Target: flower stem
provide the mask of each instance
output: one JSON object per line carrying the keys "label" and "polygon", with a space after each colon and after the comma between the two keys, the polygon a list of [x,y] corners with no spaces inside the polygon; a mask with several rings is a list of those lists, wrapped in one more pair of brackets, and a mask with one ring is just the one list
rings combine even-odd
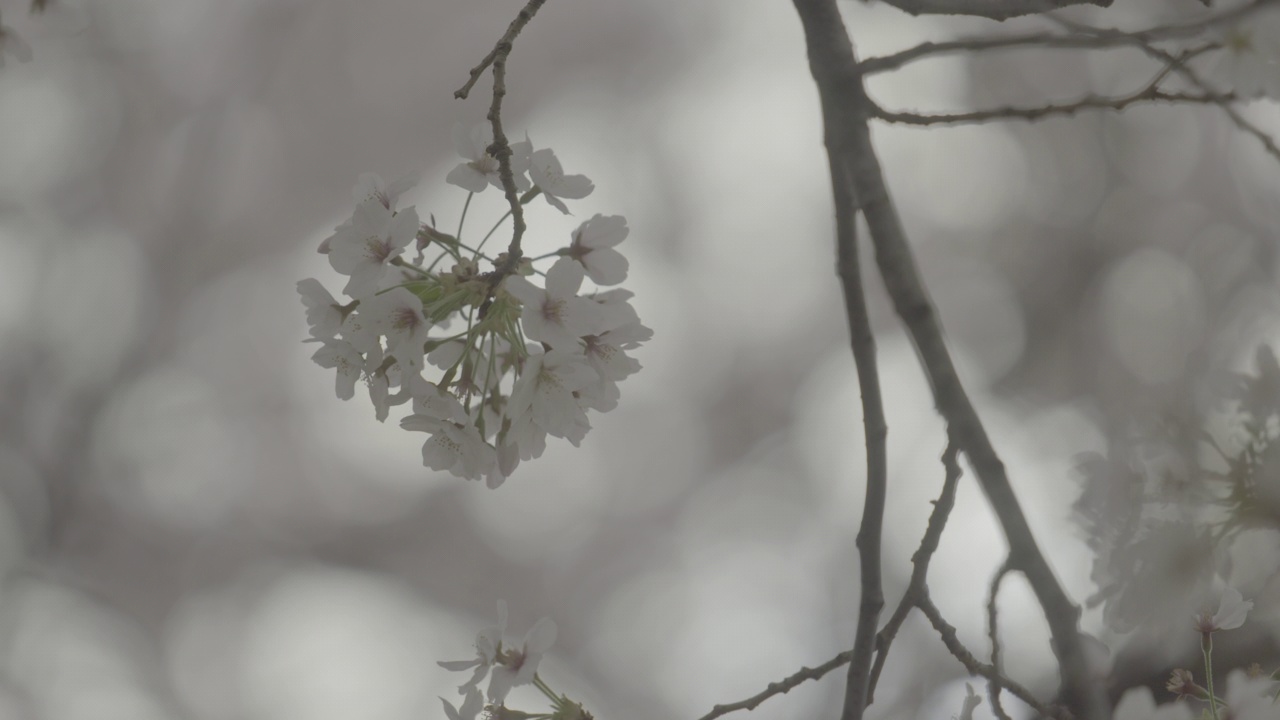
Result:
{"label": "flower stem", "polygon": [[455,237],[461,241],[463,228],[468,209],[474,193],[469,191],[463,207],[459,221],[457,232],[455,233]]}
{"label": "flower stem", "polygon": [[1206,632],[1202,634],[1202,648],[1205,664],[1205,668],[1206,688],[1208,692],[1211,713],[1213,720],[1220,720],[1217,698],[1214,691],[1213,680],[1212,653],[1212,632]]}
{"label": "flower stem", "polygon": [[509,209],[494,225],[486,235],[482,239],[475,249],[476,257],[480,256],[480,250],[487,241],[496,231],[512,214]]}
{"label": "flower stem", "polygon": [[555,703],[559,703],[561,699],[536,673],[533,680],[533,684],[551,700]]}

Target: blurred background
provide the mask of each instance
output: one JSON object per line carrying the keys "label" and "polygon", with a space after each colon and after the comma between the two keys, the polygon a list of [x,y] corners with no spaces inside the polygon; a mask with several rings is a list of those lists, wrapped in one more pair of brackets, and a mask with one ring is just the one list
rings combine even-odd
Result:
{"label": "blurred background", "polygon": [[[3,22],[31,43],[35,60],[0,70],[0,719],[389,720],[438,717],[462,680],[435,663],[472,657],[474,635],[507,600],[514,640],[543,615],[561,630],[540,674],[603,719],[694,718],[848,648],[855,629],[863,459],[858,397],[833,264],[830,198],[817,104],[795,13],[784,0],[550,0],[516,43],[509,68],[505,126],[597,183],[567,218],[539,202],[531,206],[529,252],[556,248],[579,221],[597,212],[628,217],[633,302],[654,333],[616,411],[597,416],[581,449],[557,442],[496,491],[421,467],[421,436],[376,421],[367,397],[337,401],[331,372],[311,363],[298,279],[341,285],[315,246],[352,212],[350,189],[360,172],[424,177],[401,201],[451,228],[466,196],[442,179],[457,162],[449,129],[482,121],[489,99],[487,78],[466,102],[451,96],[520,10],[519,0],[59,0],[46,16],[27,16],[25,0],[0,0]],[[1109,452],[1129,430],[1168,416],[1197,423],[1225,371],[1250,369],[1257,344],[1280,339],[1280,298],[1275,285],[1280,165],[1211,108],[1149,107],[1126,113],[949,129],[875,128],[882,161],[969,387],[1056,572],[1078,602],[1093,594],[1091,540],[1071,519],[1080,453]],[[871,81],[874,98],[896,110],[953,110],[1133,90],[1152,69],[1139,52],[1024,52],[926,61]],[[910,347],[875,280],[870,282],[891,435],[884,571],[889,608],[896,604],[942,475],[943,430]],[[985,657],[983,602],[1006,549],[977,486],[967,477],[930,575],[935,600],[969,646]],[[965,673],[917,616],[899,634],[871,717],[952,718],[964,693]],[[1036,23],[911,18],[883,5],[843,5],[863,57],[969,33],[1045,27]],[[1044,619],[1019,577],[1000,594],[1007,667],[1045,698],[1057,685]],[[1275,533],[1249,544],[1232,581],[1258,602],[1254,637],[1278,627]],[[765,703],[750,718],[835,717],[843,690],[843,670]],[[1131,28],[1204,10],[1193,0],[1117,0],[1115,8],[1072,17]],[[1187,622],[1130,674],[1159,673],[1198,642]],[[478,229],[502,212],[496,193],[482,194],[470,211]],[[1280,109],[1260,101],[1245,111],[1259,125],[1280,132]],[[1097,608],[1084,623],[1116,649],[1133,640],[1109,633]],[[544,706],[532,688],[518,689],[510,704],[531,711]]]}

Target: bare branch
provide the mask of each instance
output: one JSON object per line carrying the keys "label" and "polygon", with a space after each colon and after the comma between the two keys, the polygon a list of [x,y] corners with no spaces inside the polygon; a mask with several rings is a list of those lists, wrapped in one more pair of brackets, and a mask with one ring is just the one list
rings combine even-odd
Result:
{"label": "bare branch", "polygon": [[912,15],[961,15],[981,17],[1001,21],[1009,18],[1039,13],[1074,5],[1094,5],[1102,7],[1109,7],[1113,0],[882,0],[888,4]]}
{"label": "bare branch", "polygon": [[838,150],[844,153],[860,208],[867,219],[881,275],[899,316],[907,327],[932,388],[936,405],[973,467],[979,481],[1000,522],[1011,550],[1011,564],[1026,575],[1048,621],[1057,651],[1065,701],[1088,720],[1109,718],[1109,705],[1102,689],[1092,680],[1078,627],[1079,610],[1061,587],[1040,550],[1010,484],[1005,469],[959,379],[932,304],[922,282],[896,210],[890,197],[870,136],[867,119],[874,111],[863,86],[846,28],[834,0],[793,0],[804,27],[811,71],[818,86],[825,122],[837,125],[827,130],[827,139],[838,138]]}
{"label": "bare branch", "polygon": [[944,54],[977,52],[981,51],[1030,47],[1060,49],[1095,49],[1108,47],[1125,41],[1118,38],[1113,39],[1095,35],[1066,35],[1049,32],[1039,32],[1022,35],[1013,35],[1004,37],[976,38],[938,42],[925,42],[902,51],[884,56],[866,58],[857,65],[864,75],[896,70],[914,61]]}
{"label": "bare branch", "polygon": [[939,545],[942,533],[954,505],[955,495],[962,472],[958,460],[958,446],[952,439],[941,457],[945,470],[943,488],[931,514],[919,547],[912,558],[913,572],[907,588],[893,614],[876,638],[877,653],[869,681],[867,701],[868,706],[874,701],[874,691],[888,656],[890,647],[900,628],[915,605],[917,598],[927,596],[927,575],[930,562]]}
{"label": "bare branch", "polygon": [[865,75],[897,69],[913,61],[944,54],[1031,47],[1065,49],[1102,49],[1126,45],[1141,46],[1161,41],[1192,37],[1215,25],[1233,21],[1280,1],[1276,0],[1257,0],[1252,3],[1207,15],[1194,21],[1162,25],[1139,31],[1128,31],[1110,28],[1099,28],[1071,21],[1054,14],[1045,14],[1047,18],[1070,32],[1063,34],[1045,31],[1000,37],[980,37],[938,42],[925,42],[902,51],[884,56],[864,59],[858,66]]}
{"label": "bare branch", "polygon": [[849,662],[854,652],[845,650],[827,662],[813,668],[805,668],[779,682],[770,683],[764,691],[744,700],[732,703],[714,706],[708,714],[703,716],[698,720],[711,720],[738,710],[752,710],[771,697],[789,692],[793,688],[808,680],[817,680],[833,670]]}
{"label": "bare branch", "polygon": [[989,590],[987,608],[988,635],[991,646],[991,665],[997,675],[989,679],[988,687],[991,705],[993,713],[1001,720],[1011,720],[1000,702],[1000,692],[1003,685],[998,628],[998,611],[997,598],[1002,581],[1012,569],[1007,558],[992,579]]}
{"label": "bare branch", "polygon": [[1235,100],[1235,95],[1170,93],[1149,87],[1130,95],[1113,98],[1098,96],[1089,96],[1073,102],[1032,107],[1003,107],[964,113],[938,114],[928,115],[885,111],[876,106],[875,117],[886,122],[919,126],[970,124],[998,121],[1036,121],[1056,116],[1070,116],[1083,111],[1094,110],[1108,110],[1119,111],[1136,104],[1151,103],[1218,104]]}

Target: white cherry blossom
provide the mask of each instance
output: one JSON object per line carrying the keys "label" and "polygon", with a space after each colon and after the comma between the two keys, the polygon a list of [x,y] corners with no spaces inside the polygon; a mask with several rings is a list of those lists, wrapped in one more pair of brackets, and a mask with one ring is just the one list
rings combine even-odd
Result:
{"label": "white cherry blossom", "polygon": [[547,272],[545,289],[538,287],[522,276],[511,276],[503,283],[507,291],[525,306],[521,316],[524,333],[529,339],[549,344],[554,348],[563,349],[579,347],[581,337],[595,331],[600,319],[600,312],[590,301],[576,296],[585,275],[584,267],[569,258],[563,256]]}
{"label": "white cherry blossom", "polygon": [[[468,129],[461,125],[455,125],[452,134],[456,150],[466,161],[450,171],[446,177],[446,182],[475,193],[481,192],[490,185],[502,190],[498,160],[487,152],[493,141],[492,127],[487,122]],[[525,174],[529,171],[532,143],[527,140],[509,144],[512,152],[509,160],[517,191],[524,192],[532,186]]]}
{"label": "white cherry blossom", "polygon": [[406,430],[427,432],[431,434],[422,449],[424,465],[438,471],[448,471],[455,475],[468,479],[477,479],[490,473],[497,461],[496,452],[483,438],[456,398],[433,385],[429,385],[429,389],[420,400],[414,402],[415,413],[401,420],[401,426]]}
{"label": "white cherry blossom", "polygon": [[387,354],[395,358],[402,368],[416,367],[421,370],[423,364],[424,348],[431,325],[424,313],[421,300],[405,287],[397,287],[363,300],[359,307],[360,314],[374,331],[387,338]]}
{"label": "white cherry blossom", "polygon": [[1226,586],[1222,594],[1217,609],[1213,614],[1203,611],[1195,616],[1196,629],[1204,635],[1215,631],[1236,629],[1243,625],[1248,613],[1253,607],[1253,602],[1244,600],[1242,594],[1234,587]]}
{"label": "white cherry blossom", "polygon": [[497,460],[495,450],[483,440],[478,429],[472,423],[437,422],[417,422],[421,416],[408,416],[401,423],[406,430],[424,430],[434,425],[432,433],[421,449],[425,466],[438,471],[447,471],[459,477],[475,481],[492,472]]}
{"label": "white cherry blossom", "polygon": [[502,705],[512,688],[522,685],[532,683],[542,657],[554,644],[557,632],[557,628],[554,622],[544,617],[537,621],[524,637],[520,647],[506,650],[500,653],[498,662],[492,671],[488,693],[491,703]]}
{"label": "white cherry blossom", "polygon": [[598,214],[581,224],[574,232],[566,255],[582,264],[588,276],[598,285],[615,285],[626,280],[629,265],[627,259],[613,248],[626,238],[629,232],[625,218],[621,216],[606,216]]}
{"label": "white cherry blossom", "polygon": [[329,339],[324,341],[323,346],[313,354],[312,360],[324,368],[337,369],[336,394],[339,399],[350,400],[354,395],[354,386],[364,372],[365,358],[351,343],[344,340]]}
{"label": "white cherry blossom", "polygon": [[477,634],[475,642],[476,657],[470,660],[454,661],[438,661],[438,665],[450,671],[463,671],[475,668],[472,677],[458,689],[464,694],[476,688],[488,673],[491,666],[497,661],[503,635],[506,631],[508,611],[504,599],[497,602],[498,624],[482,628]]}
{"label": "white cherry blossom", "polygon": [[350,278],[343,291],[351,297],[362,299],[377,292],[384,273],[391,260],[400,256],[404,249],[415,239],[419,225],[417,213],[412,207],[394,213],[374,198],[358,204],[349,226],[342,229],[332,238],[328,255],[331,267]]}
{"label": "white cherry blossom", "polygon": [[570,214],[567,207],[560,198],[573,199],[581,199],[586,197],[595,189],[593,184],[585,175],[565,175],[560,162],[551,149],[542,149],[533,152],[530,157],[529,175],[550,204],[565,214]]}
{"label": "white cherry blossom", "polygon": [[[545,450],[547,433],[543,428],[534,423],[531,407],[527,405],[519,413],[511,414],[511,426],[506,435],[507,441],[516,451],[516,459],[525,461],[535,459],[541,456]],[[505,459],[513,471],[516,463],[508,454]],[[515,406],[509,403],[509,413]],[[514,392],[511,403],[515,402]],[[504,458],[500,451],[500,460]],[[505,472],[509,476],[511,472]],[[510,453],[510,449],[505,452]]]}
{"label": "white cherry blossom", "polygon": [[620,390],[616,382],[602,378],[578,390],[575,394],[581,406],[599,412],[607,412],[616,408],[621,396]]}
{"label": "white cherry blossom", "polygon": [[[394,211],[396,202],[402,193],[416,185],[418,179],[412,175],[401,178],[387,185],[377,173],[367,172],[361,174],[351,191],[357,205],[374,198],[387,209]],[[352,220],[348,219],[335,228],[335,232],[324,240],[317,249],[320,254],[330,253],[331,243],[336,237],[351,227]]]}
{"label": "white cherry blossom", "polygon": [[1274,720],[1280,716],[1280,705],[1273,700],[1273,681],[1266,677],[1250,678],[1242,670],[1234,670],[1228,675],[1227,684],[1226,703],[1230,709],[1229,720]]}
{"label": "white cherry blossom", "polygon": [[628,301],[635,294],[619,287],[607,291],[595,293],[586,297],[599,308],[600,316],[598,332],[628,328],[627,333],[630,339],[620,347],[635,349],[640,343],[651,339],[653,331],[641,324],[638,314]]}
{"label": "white cherry blossom", "polygon": [[[497,463],[486,478],[486,484],[491,489],[495,489],[503,484],[507,478],[513,474],[520,461],[520,448],[513,442],[502,442],[495,447]],[[543,447],[545,447],[545,432],[542,436]]]}
{"label": "white cherry blossom", "polygon": [[573,393],[596,381],[598,376],[581,354],[558,350],[545,353],[531,353],[527,359],[522,374],[513,387],[510,405],[512,415],[517,416],[529,409],[533,423],[550,435],[567,439],[577,447],[590,427],[584,410]]}
{"label": "white cherry blossom", "polygon": [[394,211],[396,202],[402,194],[416,185],[418,181],[417,177],[412,175],[402,177],[388,184],[376,173],[366,172],[359,176],[352,192],[357,205],[371,199],[375,199],[387,209]]}

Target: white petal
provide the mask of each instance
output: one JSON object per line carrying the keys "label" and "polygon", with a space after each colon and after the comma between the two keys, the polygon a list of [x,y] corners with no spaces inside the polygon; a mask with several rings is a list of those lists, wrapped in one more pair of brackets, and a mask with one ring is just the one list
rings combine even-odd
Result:
{"label": "white petal", "polygon": [[566,175],[555,186],[555,194],[561,197],[572,199],[581,199],[586,197],[591,194],[594,189],[593,183],[585,175]]}
{"label": "white petal", "polygon": [[557,626],[552,620],[544,617],[537,621],[526,635],[524,643],[525,649],[528,654],[543,654],[554,645],[557,633]]}
{"label": "white petal", "polygon": [[536,286],[524,277],[516,275],[507,278],[504,282],[504,289],[527,307],[538,307],[547,299],[547,292]]}
{"label": "white petal", "polygon": [[1235,588],[1227,586],[1220,601],[1219,607],[1213,617],[1213,623],[1218,629],[1225,630],[1236,629],[1243,625],[1248,613],[1253,608],[1253,602],[1244,600],[1242,594]]}
{"label": "white petal", "polygon": [[466,162],[458,165],[447,174],[446,179],[447,183],[460,187],[474,193],[483,192],[489,185],[489,180],[487,176],[479,172]]}
{"label": "white petal", "polygon": [[600,248],[592,251],[584,257],[583,263],[589,276],[598,285],[606,286],[618,284],[626,280],[629,267],[629,263],[625,256],[611,248]]}
{"label": "white petal", "polygon": [[586,270],[578,263],[567,257],[562,257],[547,271],[546,280],[546,293],[558,299],[569,298],[575,296],[581,286]]}

